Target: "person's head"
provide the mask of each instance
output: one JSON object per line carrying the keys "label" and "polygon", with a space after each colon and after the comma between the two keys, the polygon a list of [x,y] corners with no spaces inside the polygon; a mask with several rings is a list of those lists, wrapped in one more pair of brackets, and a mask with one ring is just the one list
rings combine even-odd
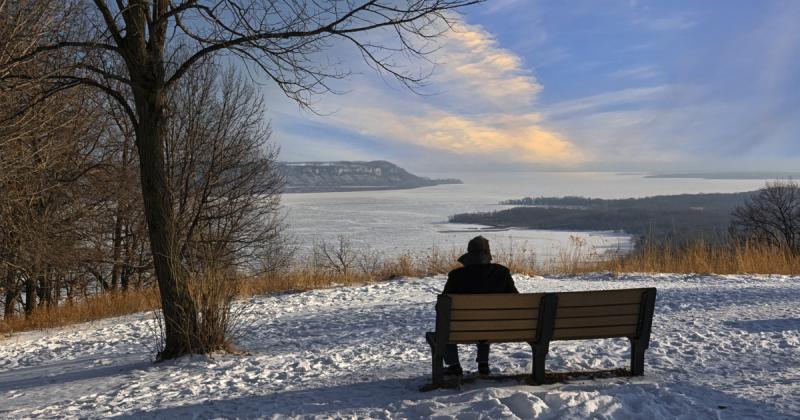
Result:
{"label": "person's head", "polygon": [[492,259],[489,243],[487,239],[481,236],[477,236],[469,241],[467,247],[467,253],[461,256],[458,261],[465,265],[480,264],[488,264]]}

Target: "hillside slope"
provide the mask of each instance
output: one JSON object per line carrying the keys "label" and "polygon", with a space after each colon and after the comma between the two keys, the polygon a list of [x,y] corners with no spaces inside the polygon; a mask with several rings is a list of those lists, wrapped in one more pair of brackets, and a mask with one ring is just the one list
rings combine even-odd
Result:
{"label": "hillside slope", "polygon": [[[430,380],[430,354],[422,335],[433,327],[435,297],[444,284],[444,277],[405,279],[357,287],[345,287],[248,299],[248,317],[252,324],[239,340],[248,353],[240,356],[189,357],[156,365],[150,361],[152,319],[144,314],[44,332],[25,333],[0,342],[0,418],[41,417],[205,418],[214,417],[274,418],[303,417],[428,418],[434,416],[480,418],[651,418],[655,419],[744,418],[783,419],[798,415],[800,402],[800,277],[766,276],[596,275],[573,277],[517,278],[517,285],[523,292],[579,290],[652,286],[659,288],[651,347],[646,356],[646,376],[637,378],[577,379],[553,385],[529,386],[513,380],[476,380],[458,388],[419,393],[418,388]],[[581,371],[626,366],[628,359],[628,342],[617,339],[553,343],[547,363],[548,371]],[[491,361],[494,375],[510,375],[528,372],[531,365],[530,346],[522,344],[492,346]],[[474,349],[463,346],[461,356],[465,369],[474,370]]]}

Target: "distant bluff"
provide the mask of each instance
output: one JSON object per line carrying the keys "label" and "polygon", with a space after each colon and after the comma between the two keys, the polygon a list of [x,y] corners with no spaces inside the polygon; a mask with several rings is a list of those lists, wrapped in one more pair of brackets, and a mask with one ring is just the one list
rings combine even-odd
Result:
{"label": "distant bluff", "polygon": [[286,178],[286,185],[285,192],[326,192],[372,190],[406,189],[445,184],[461,184],[462,180],[454,179],[432,179],[414,175],[402,168],[388,161],[337,161],[335,162],[280,162],[280,167]]}

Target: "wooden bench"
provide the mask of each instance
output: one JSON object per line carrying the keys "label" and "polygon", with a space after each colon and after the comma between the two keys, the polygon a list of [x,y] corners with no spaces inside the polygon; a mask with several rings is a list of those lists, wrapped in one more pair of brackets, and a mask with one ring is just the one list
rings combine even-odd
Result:
{"label": "wooden bench", "polygon": [[644,354],[649,345],[649,341],[656,294],[656,288],[630,289],[552,293],[516,294],[504,294],[438,295],[436,307],[436,332],[426,332],[426,340],[431,347],[433,386],[443,385],[443,361],[446,344],[498,343],[503,342],[526,342],[531,345],[533,353],[533,381],[541,385],[545,378],[545,360],[551,341],[627,337],[631,344],[631,361],[630,370],[632,375],[642,375],[644,368]]}

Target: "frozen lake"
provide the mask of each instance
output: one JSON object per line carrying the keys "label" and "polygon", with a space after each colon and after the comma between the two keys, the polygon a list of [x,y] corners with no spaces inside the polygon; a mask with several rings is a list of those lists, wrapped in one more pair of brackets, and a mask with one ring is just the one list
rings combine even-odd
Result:
{"label": "frozen lake", "polygon": [[[446,185],[406,190],[285,194],[282,202],[287,212],[288,231],[307,250],[316,242],[336,240],[342,234],[359,248],[378,251],[386,255],[427,255],[434,246],[444,251],[465,248],[466,242],[478,233],[480,226],[447,223],[447,217],[456,213],[498,210],[509,207],[497,204],[502,200],[532,196],[562,196],[573,195],[600,198],[620,198],[689,193],[736,192],[759,189],[765,182],[760,180],[726,180],[645,178],[643,173],[575,172],[506,172],[502,173],[424,173],[418,174],[434,178],[459,178],[465,182],[460,185]],[[551,258],[570,244],[570,236],[577,236],[586,240],[587,244],[598,249],[627,249],[630,244],[629,236],[619,232],[570,232],[514,229],[500,232],[479,232],[491,241],[493,249],[501,251],[510,249],[533,251],[540,260]]]}

